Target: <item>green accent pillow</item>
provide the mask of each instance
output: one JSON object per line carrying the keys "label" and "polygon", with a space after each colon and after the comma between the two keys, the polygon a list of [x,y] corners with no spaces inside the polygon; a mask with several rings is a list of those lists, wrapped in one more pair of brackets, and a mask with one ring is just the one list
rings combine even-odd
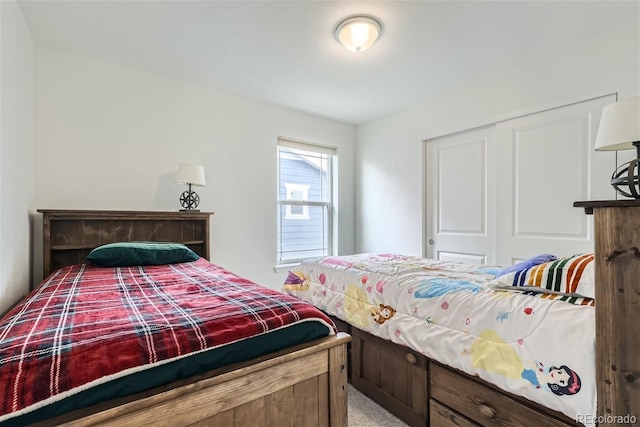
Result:
{"label": "green accent pillow", "polygon": [[117,243],[105,244],[94,249],[88,254],[86,258],[90,263],[103,267],[123,267],[130,266],[171,264],[194,261],[200,257],[189,248],[183,244],[170,242],[119,242]]}

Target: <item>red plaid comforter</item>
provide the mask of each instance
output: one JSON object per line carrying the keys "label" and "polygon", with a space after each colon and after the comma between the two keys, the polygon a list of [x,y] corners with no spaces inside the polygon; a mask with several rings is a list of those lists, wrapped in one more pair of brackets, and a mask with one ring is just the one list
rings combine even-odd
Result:
{"label": "red plaid comforter", "polygon": [[279,292],[255,284],[201,258],[194,262],[161,266],[114,268],[100,268],[82,264],[66,267],[54,273],[38,288],[0,320],[0,421],[39,407],[73,393],[75,389],[102,383],[117,377],[181,357],[187,354],[221,346],[293,324],[308,321],[322,321],[333,334],[333,324],[325,315],[311,305]]}

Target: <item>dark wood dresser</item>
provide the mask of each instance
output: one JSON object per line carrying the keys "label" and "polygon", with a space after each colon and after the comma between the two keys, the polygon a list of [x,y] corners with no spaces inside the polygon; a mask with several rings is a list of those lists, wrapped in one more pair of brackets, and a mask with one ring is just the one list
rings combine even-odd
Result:
{"label": "dark wood dresser", "polygon": [[606,421],[599,426],[625,425],[615,421],[618,416],[630,415],[640,419],[640,242],[640,200],[615,200],[613,201],[587,201],[574,203],[574,207],[584,207],[586,214],[594,214],[596,277],[596,369],[598,404],[598,417]]}

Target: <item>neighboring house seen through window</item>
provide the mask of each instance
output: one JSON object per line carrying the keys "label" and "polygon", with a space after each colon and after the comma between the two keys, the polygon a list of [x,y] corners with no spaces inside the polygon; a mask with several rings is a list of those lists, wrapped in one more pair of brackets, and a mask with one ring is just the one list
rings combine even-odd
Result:
{"label": "neighboring house seen through window", "polygon": [[[286,200],[305,201],[309,201],[309,191],[310,185],[288,183],[284,183],[287,191]],[[286,212],[285,219],[310,219],[309,214],[309,207],[306,205],[296,205],[288,204],[286,207]]]}
{"label": "neighboring house seen through window", "polygon": [[298,262],[306,258],[330,255],[332,246],[332,228],[333,202],[332,198],[333,166],[336,159],[336,149],[287,139],[278,138],[278,196],[277,235],[277,264],[280,265]]}

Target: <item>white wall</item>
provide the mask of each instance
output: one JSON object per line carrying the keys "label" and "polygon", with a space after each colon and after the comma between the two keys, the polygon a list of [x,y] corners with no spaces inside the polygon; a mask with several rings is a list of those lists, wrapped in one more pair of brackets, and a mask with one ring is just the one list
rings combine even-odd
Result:
{"label": "white wall", "polygon": [[205,165],[207,186],[194,188],[200,196],[200,210],[216,212],[212,219],[212,261],[247,278],[276,289],[281,288],[286,272],[275,274],[276,246],[276,137],[282,136],[339,147],[339,253],[352,253],[354,246],[354,162],[355,128],[349,125],[278,107],[235,95],[188,84],[159,75],[63,51],[37,48],[36,53],[36,207],[53,209],[180,210],[179,196],[187,187],[173,183],[178,162],[193,162]]}
{"label": "white wall", "polygon": [[424,140],[521,115],[617,92],[620,99],[638,95],[640,83],[640,32],[637,19],[635,24],[597,39],[585,40],[581,46],[568,46],[564,55],[517,66],[500,74],[469,82],[395,114],[362,125],[357,128],[356,149],[357,180],[356,252],[392,252],[423,256],[424,217],[423,212],[423,158]]}
{"label": "white wall", "polygon": [[34,42],[19,7],[15,1],[0,1],[0,38],[1,42],[0,89],[0,313],[4,312],[23,295],[28,292],[31,280],[32,240],[32,229],[35,191],[34,176]]}

